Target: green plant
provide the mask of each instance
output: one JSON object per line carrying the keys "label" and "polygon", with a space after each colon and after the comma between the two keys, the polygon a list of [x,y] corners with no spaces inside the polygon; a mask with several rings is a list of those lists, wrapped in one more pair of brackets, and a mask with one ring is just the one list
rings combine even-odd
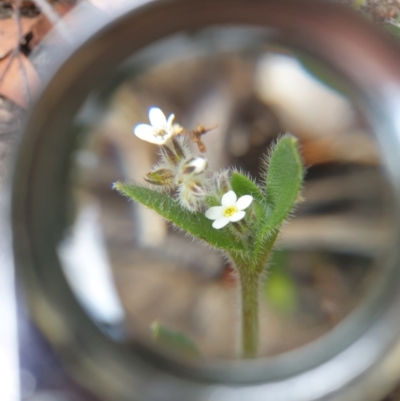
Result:
{"label": "green plant", "polygon": [[146,175],[147,186],[136,184],[116,182],[114,186],[120,193],[153,210],[177,227],[210,246],[222,251],[237,270],[240,279],[241,313],[241,346],[243,359],[257,357],[258,347],[259,325],[258,309],[260,284],[263,278],[267,262],[282,225],[288,218],[300,196],[304,171],[298,148],[298,141],[294,136],[287,134],[278,139],[263,161],[262,181],[257,183],[249,177],[234,169],[213,173],[209,171],[207,161],[202,157],[194,155],[189,146],[189,138],[195,138],[197,143],[205,130],[201,126],[197,131],[187,132],[181,126],[172,123],[174,118],[173,114],[167,120],[160,109],[152,108],[149,113],[151,125],[141,124],[135,127],[134,133],[142,139],[160,146],[160,162]]}

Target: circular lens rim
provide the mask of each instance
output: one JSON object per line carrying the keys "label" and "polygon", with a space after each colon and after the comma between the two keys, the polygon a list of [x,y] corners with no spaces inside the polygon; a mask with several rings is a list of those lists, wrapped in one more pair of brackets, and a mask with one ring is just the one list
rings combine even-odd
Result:
{"label": "circular lens rim", "polygon": [[[392,298],[391,306],[380,312],[375,322],[366,332],[331,359],[273,381],[241,384],[236,367],[228,373],[208,367],[221,381],[200,382],[194,378],[200,372],[196,368],[188,375],[187,367],[180,367],[140,346],[133,347],[129,357],[123,345],[114,343],[100,332],[81,309],[61,273],[61,269],[53,269],[45,275],[37,268],[44,265],[57,266],[55,254],[43,257],[37,249],[45,249],[59,235],[52,225],[52,219],[60,210],[49,211],[48,216],[38,218],[37,209],[43,207],[43,200],[55,205],[64,187],[51,186],[55,197],[49,193],[44,197],[42,192],[45,180],[56,181],[47,163],[69,163],[68,150],[71,143],[64,149],[64,161],[56,161],[57,151],[43,162],[43,143],[46,149],[62,150],[59,140],[66,131],[66,127],[60,128],[59,121],[75,114],[91,89],[100,82],[103,75],[130,54],[164,37],[178,32],[202,29],[207,26],[241,24],[273,27],[278,40],[321,59],[355,84],[370,115],[371,124],[382,141],[382,147],[388,160],[387,165],[398,205],[400,189],[396,149],[400,150],[400,123],[396,115],[396,107],[400,102],[400,76],[396,68],[400,59],[396,46],[368,25],[341,9],[329,4],[311,1],[274,0],[249,2],[245,0],[174,0],[169,2],[155,1],[132,5],[106,23],[95,24],[84,39],[73,47],[48,82],[33,108],[26,126],[16,163],[13,187],[13,224],[14,250],[17,266],[25,282],[33,316],[52,343],[66,356],[82,381],[110,399],[126,399],[135,389],[135,396],[145,399],[164,399],[166,393],[174,391],[173,399],[188,398],[230,400],[239,398],[294,401],[335,398],[340,388],[340,398],[350,399],[362,391],[374,400],[375,393],[382,395],[400,374],[400,368],[392,369],[391,375],[384,375],[384,367],[393,362],[393,356],[400,352],[400,343],[394,342],[400,330],[400,319],[396,313],[400,305],[400,296],[394,293],[394,281],[399,282],[400,278],[397,273],[387,294]],[[241,372],[262,368],[261,364],[242,363]],[[150,389],[149,378],[163,384],[156,390]],[[133,37],[132,42],[119,47],[122,38]],[[226,382],[229,375],[236,375],[236,384]],[[66,182],[66,176],[60,176],[58,181],[61,185]],[[50,237],[41,238],[41,232],[47,232]],[[85,333],[78,331],[85,321]],[[109,375],[105,385],[100,378]],[[367,355],[357,356],[367,348]],[[337,366],[347,368],[340,371]],[[357,47],[358,42],[366,45]],[[58,303],[52,302],[58,297]]]}

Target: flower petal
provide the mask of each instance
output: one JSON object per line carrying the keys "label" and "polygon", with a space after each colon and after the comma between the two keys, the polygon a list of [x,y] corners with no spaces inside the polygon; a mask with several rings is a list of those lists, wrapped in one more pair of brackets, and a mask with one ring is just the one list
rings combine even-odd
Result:
{"label": "flower petal", "polygon": [[236,207],[240,210],[244,210],[245,209],[252,203],[253,199],[254,198],[250,195],[244,195],[238,199],[236,203]]}
{"label": "flower petal", "polygon": [[222,217],[217,219],[212,223],[213,228],[218,229],[222,228],[228,224],[229,223],[229,219],[226,217]]}
{"label": "flower petal", "polygon": [[208,219],[212,220],[215,220],[221,218],[222,216],[223,207],[221,206],[210,207],[205,213],[205,215]]}
{"label": "flower petal", "polygon": [[174,113],[173,115],[172,113],[168,118],[167,125],[167,129],[170,131],[172,129],[173,121],[175,117]]}
{"label": "flower petal", "polygon": [[155,128],[166,128],[167,124],[167,121],[165,116],[163,112],[158,108],[154,107],[149,110],[149,118],[151,125]]}
{"label": "flower petal", "polygon": [[232,222],[236,222],[244,218],[245,216],[245,212],[243,211],[239,211],[233,215],[230,218],[229,216],[229,221]]}
{"label": "flower petal", "polygon": [[222,206],[229,206],[234,205],[237,199],[237,197],[234,191],[231,190],[222,196],[221,202]]}
{"label": "flower petal", "polygon": [[136,126],[135,126],[133,131],[136,136],[141,139],[148,142],[156,144],[161,145],[165,143],[165,140],[161,137],[163,136],[156,136],[157,131],[151,126],[147,124],[140,124]]}

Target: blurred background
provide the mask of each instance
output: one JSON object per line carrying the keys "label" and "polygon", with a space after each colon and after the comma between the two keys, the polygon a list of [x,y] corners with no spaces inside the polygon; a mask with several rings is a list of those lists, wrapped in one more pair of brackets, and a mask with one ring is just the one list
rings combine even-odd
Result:
{"label": "blurred background", "polygon": [[[306,170],[303,198],[289,223],[282,229],[277,248],[271,259],[261,294],[261,340],[260,359],[281,354],[305,345],[331,331],[370,295],[385,272],[385,260],[393,228],[391,194],[382,169],[378,149],[361,112],[348,95],[340,80],[322,66],[305,56],[262,42],[219,51],[222,43],[215,32],[205,37],[209,53],[163,57],[139,71],[134,69],[110,89],[96,94],[84,106],[73,127],[80,131],[80,142],[71,157],[70,183],[71,187],[67,222],[57,250],[64,274],[85,311],[104,333],[115,341],[129,344],[134,338],[153,345],[151,325],[156,321],[173,331],[182,333],[194,342],[203,358],[228,361],[237,358],[237,279],[232,267],[220,255],[173,229],[155,214],[133,204],[112,189],[112,183],[118,180],[142,181],[145,174],[157,160],[156,146],[141,141],[132,135],[132,125],[147,121],[148,107],[158,106],[168,115],[174,112],[177,122],[189,129],[201,126],[218,126],[204,137],[210,169],[217,171],[232,165],[258,178],[262,157],[280,134],[289,132],[298,137]],[[75,1],[21,1],[4,1],[0,6],[0,135],[0,187],[5,195],[5,181],[12,163],[11,151],[17,142],[22,119],[41,81],[49,55],[61,50],[58,42],[42,40],[54,23],[58,24],[62,36],[69,36],[61,18],[67,18],[76,5]],[[12,273],[2,267],[0,319],[4,324],[0,346],[0,371],[5,383],[3,400],[57,401],[62,400],[82,401],[95,399],[70,379],[55,354],[28,318],[22,288],[18,285],[14,295]],[[397,35],[399,4],[395,1],[364,0],[344,3]],[[80,3],[97,14],[113,15],[123,1],[94,0]],[[7,231],[3,233],[3,248],[10,245]],[[222,33],[229,38],[241,34],[233,30]],[[11,262],[4,256],[4,267]],[[192,43],[189,37],[182,48]]]}

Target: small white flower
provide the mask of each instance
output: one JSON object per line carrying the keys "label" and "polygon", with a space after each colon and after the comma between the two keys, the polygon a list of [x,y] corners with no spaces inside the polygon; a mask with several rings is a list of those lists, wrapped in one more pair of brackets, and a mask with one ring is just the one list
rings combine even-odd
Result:
{"label": "small white flower", "polygon": [[140,124],[135,126],[133,131],[136,136],[145,141],[155,144],[160,145],[164,145],[167,141],[174,134],[174,130],[173,121],[175,117],[172,113],[167,120],[163,112],[158,108],[154,107],[149,109],[149,119],[151,125],[147,124]]}
{"label": "small white flower", "polygon": [[237,199],[237,196],[234,191],[231,190],[222,196],[221,203],[222,206],[217,206],[209,208],[205,213],[205,216],[209,219],[214,221],[212,225],[215,229],[219,229],[224,227],[230,222],[236,222],[244,218],[245,214],[244,210],[252,203],[253,197],[249,195],[245,195]]}

